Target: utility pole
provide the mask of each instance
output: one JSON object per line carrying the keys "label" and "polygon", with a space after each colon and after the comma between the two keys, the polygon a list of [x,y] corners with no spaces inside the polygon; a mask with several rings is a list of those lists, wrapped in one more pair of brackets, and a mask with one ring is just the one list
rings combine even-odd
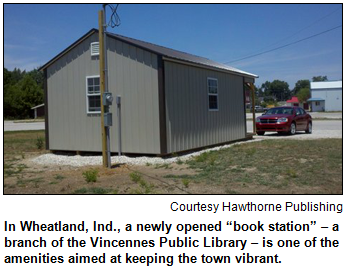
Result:
{"label": "utility pole", "polygon": [[253,133],[256,134],[256,125],[255,118],[256,120],[255,111],[255,90],[254,83],[250,83],[250,87],[252,92],[252,102],[253,106],[252,104],[253,112],[252,110],[253,116]]}
{"label": "utility pole", "polygon": [[111,93],[108,92],[107,56],[106,43],[106,24],[105,5],[103,5],[103,10],[99,10],[99,46],[100,54],[99,52],[100,74],[100,89],[101,111],[102,146],[103,166],[106,167],[111,168],[110,140],[110,136],[109,132],[112,125],[112,115],[109,111],[109,107],[113,100]]}

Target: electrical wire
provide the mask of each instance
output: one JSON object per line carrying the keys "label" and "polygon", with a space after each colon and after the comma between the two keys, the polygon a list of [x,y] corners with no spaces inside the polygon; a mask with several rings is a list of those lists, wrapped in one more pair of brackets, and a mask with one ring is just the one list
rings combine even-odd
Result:
{"label": "electrical wire", "polygon": [[341,27],[343,26],[341,25],[335,27],[324,31],[313,35],[296,41],[271,49],[260,53],[255,54],[245,57],[239,59],[226,62],[224,64],[232,63],[255,57],[261,55],[274,51],[290,46],[301,42],[318,36],[326,33]]}
{"label": "electrical wire", "polygon": [[117,3],[115,7],[113,4],[106,4],[106,6],[108,6],[111,10],[111,14],[112,12],[108,26],[109,26],[113,28],[120,26],[121,24],[120,16],[118,15],[117,10],[119,6]]}
{"label": "electrical wire", "polygon": [[255,54],[271,47],[284,41],[285,41],[307,29],[319,22],[330,16],[341,9],[343,8],[341,7],[336,9],[330,13],[320,18],[308,25],[302,28],[296,32],[291,35],[290,35],[271,44],[261,48],[262,49],[257,50],[250,54],[248,54],[242,57],[246,57],[250,55]]}

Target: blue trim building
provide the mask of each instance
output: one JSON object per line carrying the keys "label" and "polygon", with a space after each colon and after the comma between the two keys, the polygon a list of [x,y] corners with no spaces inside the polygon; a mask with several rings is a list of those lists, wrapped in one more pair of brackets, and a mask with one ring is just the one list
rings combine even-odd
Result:
{"label": "blue trim building", "polygon": [[311,109],[313,112],[324,111],[342,111],[342,81],[324,81],[322,82],[311,82],[310,86],[311,94],[311,98],[306,101],[311,102]]}

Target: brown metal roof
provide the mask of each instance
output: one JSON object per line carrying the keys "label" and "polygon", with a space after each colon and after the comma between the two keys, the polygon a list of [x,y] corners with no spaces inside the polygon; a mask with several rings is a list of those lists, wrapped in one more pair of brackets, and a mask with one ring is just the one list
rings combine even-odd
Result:
{"label": "brown metal roof", "polygon": [[110,36],[123,41],[136,45],[140,47],[151,51],[163,56],[170,58],[188,62],[201,65],[206,67],[210,67],[244,75],[256,78],[259,76],[249,73],[221,63],[216,62],[206,58],[179,51],[165,47],[154,44],[139,40],[111,33],[106,33]]}
{"label": "brown metal roof", "polygon": [[[127,37],[111,33],[106,33],[109,37],[117,39],[157,54],[174,60],[177,60],[198,65],[202,67],[207,68],[217,69],[223,71],[234,73],[249,77],[255,78],[259,77],[257,75],[246,72],[224,64],[216,62],[206,58],[175,50],[147,42]],[[66,53],[81,42],[92,34],[93,34],[99,31],[96,29],[92,29],[86,34],[54,58],[39,69],[41,70],[46,68],[56,60]]]}

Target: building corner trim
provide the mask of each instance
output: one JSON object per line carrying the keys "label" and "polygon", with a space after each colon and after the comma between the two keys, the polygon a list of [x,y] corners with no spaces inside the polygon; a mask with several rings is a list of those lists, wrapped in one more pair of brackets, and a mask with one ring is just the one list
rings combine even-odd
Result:
{"label": "building corner trim", "polygon": [[45,134],[46,150],[49,150],[49,127],[48,104],[48,91],[47,74],[47,69],[45,69],[43,70],[44,74],[44,94],[45,112]]}
{"label": "building corner trim", "polygon": [[243,96],[244,112],[244,117],[245,125],[244,123],[245,127],[244,125],[245,129],[245,138],[247,135],[247,124],[246,109],[246,92],[245,79],[243,76],[243,86],[242,84],[243,90]]}
{"label": "building corner trim", "polygon": [[163,57],[160,55],[158,55],[158,88],[159,110],[159,120],[160,142],[160,154],[163,155],[167,154],[167,134],[166,115],[165,94],[165,83],[164,64]]}

